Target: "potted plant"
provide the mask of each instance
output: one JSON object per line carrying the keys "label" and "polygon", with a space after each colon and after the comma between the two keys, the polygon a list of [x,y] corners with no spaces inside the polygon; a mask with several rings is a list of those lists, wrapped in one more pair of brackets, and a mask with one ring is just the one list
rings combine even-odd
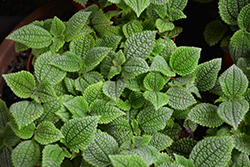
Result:
{"label": "potted plant", "polygon": [[[9,110],[2,100],[0,103],[0,142],[0,155],[6,155],[4,159],[0,156],[1,160],[11,165],[18,166],[112,166],[116,167],[127,166],[144,167],[152,165],[157,167],[172,166],[216,166],[237,165],[241,161],[245,166],[249,164],[249,131],[245,130],[249,127],[249,97],[247,93],[248,81],[241,69],[234,65],[220,75],[221,59],[217,58],[198,65],[201,48],[182,46],[177,47],[171,39],[174,28],[167,28],[171,23],[168,13],[163,18],[151,17],[161,6],[170,6],[167,1],[150,11],[150,2],[146,6],[139,0],[139,8],[131,10],[129,1],[116,1],[121,10],[105,13],[95,4],[74,14],[67,22],[63,22],[57,17],[43,21],[36,21],[13,32],[7,38],[18,42],[19,50],[31,48],[34,56],[34,72],[23,71],[3,75],[5,80],[15,94],[25,100],[12,104]],[[208,127],[206,138],[202,139],[191,136],[198,126]],[[202,94],[209,91],[217,93],[218,100],[208,103]],[[190,138],[182,138],[179,133],[184,128],[190,134]],[[180,13],[181,9],[171,9],[172,13]],[[150,1],[158,4],[163,1]]]}

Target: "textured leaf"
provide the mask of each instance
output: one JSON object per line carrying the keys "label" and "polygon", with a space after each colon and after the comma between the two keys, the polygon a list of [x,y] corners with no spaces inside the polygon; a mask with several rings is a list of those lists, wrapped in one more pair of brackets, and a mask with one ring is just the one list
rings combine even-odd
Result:
{"label": "textured leaf", "polygon": [[11,129],[14,131],[17,136],[23,139],[28,139],[32,137],[34,133],[35,129],[35,124],[33,123],[29,124],[29,125],[24,127],[20,129],[19,129],[17,125],[14,121],[10,121],[9,123],[8,121],[8,125],[10,125]]}
{"label": "textured leaf", "polygon": [[53,123],[48,121],[43,121],[42,123],[38,124],[37,129],[36,127],[36,132],[34,137],[37,142],[43,145],[45,145],[56,142],[57,141],[64,137],[59,129],[57,129]]}
{"label": "textured leaf", "polygon": [[83,77],[80,77],[75,80],[75,84],[76,90],[83,92],[84,92],[86,88],[90,85],[94,84],[103,80],[103,79],[102,75],[97,72],[88,72],[90,73],[85,73],[81,76]]}
{"label": "textured leaf", "polygon": [[195,77],[196,75],[195,82],[197,86],[200,91],[207,91],[213,88],[215,85],[217,79],[218,73],[219,72],[221,68],[221,64],[222,62],[221,58],[217,58],[204,63],[200,64],[199,65],[196,69],[194,73]]}
{"label": "textured leaf", "polygon": [[157,19],[155,25],[156,23],[156,26],[160,33],[167,31],[173,30],[174,26],[175,25],[171,22],[160,19]]}
{"label": "textured leaf", "polygon": [[231,96],[242,95],[246,90],[248,86],[248,82],[247,78],[244,74],[241,69],[240,69],[235,65],[233,65],[225,71],[219,78],[219,82],[221,86],[222,90],[227,96]]}
{"label": "textured leaf", "polygon": [[155,109],[157,110],[168,103],[169,99],[166,93],[159,92],[155,91],[145,91],[143,94],[144,98],[152,103]]}
{"label": "textured leaf", "polygon": [[237,19],[239,27],[243,30],[245,30],[249,32],[250,32],[250,27],[248,23],[250,20],[250,12],[249,14],[250,8],[250,4],[249,4],[245,6],[241,9],[241,10],[239,14]]}
{"label": "textured leaf", "polygon": [[28,141],[24,141],[19,144],[15,148],[12,152],[11,156],[14,166],[23,167],[31,167],[35,166],[36,162],[39,160],[40,156],[40,150],[39,146],[36,142],[31,140],[26,140]]}
{"label": "textured leaf", "polygon": [[250,166],[250,162],[249,158],[246,154],[242,153],[237,153],[239,154],[234,154],[231,159],[233,160],[232,162],[232,164],[233,162],[232,167],[248,167]]}
{"label": "textured leaf", "polygon": [[232,58],[232,60],[236,63],[238,59],[242,57],[249,58],[250,56],[250,47],[249,49],[250,41],[250,33],[242,30],[237,30],[231,38],[229,44],[229,48],[230,54]]}
{"label": "textured leaf", "polygon": [[174,1],[169,1],[169,7],[175,9],[183,10],[187,4],[188,0],[172,0]]}
{"label": "textured leaf", "polygon": [[51,24],[51,26],[50,33],[54,36],[58,37],[62,35],[64,33],[65,27],[64,23],[57,17],[55,15]]}
{"label": "textured leaf", "polygon": [[98,122],[100,124],[106,124],[111,122],[117,118],[123,115],[125,115],[125,113],[116,107],[108,104],[103,100],[98,100],[97,98],[90,106],[90,115],[97,116],[101,116]]}
{"label": "textured leaf", "polygon": [[76,13],[71,17],[66,25],[65,34],[66,41],[68,42],[75,38],[77,35],[81,30],[86,23],[91,12],[86,12],[82,10]]}
{"label": "textured leaf", "polygon": [[146,145],[145,146],[137,148],[135,148],[131,150],[125,150],[121,151],[121,154],[127,154],[131,155],[135,154],[139,155],[145,160],[148,165],[149,165],[153,164],[156,160],[158,155],[158,153],[157,149],[152,146]]}
{"label": "textured leaf", "polygon": [[13,149],[10,147],[2,147],[4,148],[0,149],[0,161],[1,167],[12,167],[13,165],[11,158],[11,154]]}
{"label": "textured leaf", "polygon": [[250,136],[246,134],[242,133],[238,133],[240,134],[236,134],[234,137],[234,140],[235,148],[240,151],[248,155],[250,155],[250,145],[249,140],[250,142]]}
{"label": "textured leaf", "polygon": [[53,42],[51,46],[50,45],[50,50],[54,53],[58,52],[63,46],[65,44],[65,40],[61,37],[58,38],[54,37],[53,40]]}
{"label": "textured leaf", "polygon": [[109,36],[105,38],[100,38],[96,40],[96,47],[107,47],[112,48],[113,51],[115,51],[120,43],[120,42],[122,38],[122,36],[119,36],[115,35],[113,36]]}
{"label": "textured leaf", "polygon": [[51,38],[52,38],[50,33],[46,30],[39,26],[37,26],[33,24],[28,24],[30,25],[26,25],[16,30],[6,37],[6,39],[15,40],[13,41],[19,42],[31,48],[38,49],[43,48],[49,46],[52,42]]}
{"label": "textured leaf", "polygon": [[234,127],[235,131],[236,130],[239,124],[240,124],[244,117],[247,112],[248,112],[249,106],[248,102],[245,100],[236,100],[238,101],[233,101],[225,102],[221,103],[218,108],[218,114],[222,120],[223,120],[230,125]]}
{"label": "textured leaf", "polygon": [[114,137],[114,138],[118,143],[120,145],[124,142],[129,140],[132,139],[133,135],[133,132],[129,123],[127,120],[121,117],[120,117],[116,119],[115,120],[108,124],[106,131],[109,134]]}
{"label": "textured leaf", "polygon": [[142,31],[144,32],[135,33],[128,38],[125,43],[124,49],[124,53],[127,59],[138,58],[145,58],[149,56],[152,51],[154,47],[155,42],[156,31]]}
{"label": "textured leaf", "polygon": [[194,83],[188,83],[185,85],[188,91],[195,94],[198,98],[201,98],[201,96],[199,92],[199,88],[198,90],[197,85],[196,87]]}
{"label": "textured leaf", "polygon": [[136,33],[142,32],[143,31],[143,27],[140,21],[136,20],[133,20],[128,23],[124,25],[123,25],[122,29],[124,34],[126,38],[128,38],[132,35]]}
{"label": "textured leaf", "polygon": [[174,111],[166,107],[163,107],[157,110],[154,109],[154,107],[148,107],[139,112],[139,113],[137,116],[137,120],[141,128],[146,132],[155,132],[164,129],[166,125],[167,120],[170,118],[173,112]]}
{"label": "textured leaf", "polygon": [[150,135],[145,135],[141,136],[133,136],[132,141],[135,148],[142,147],[149,144],[149,143],[152,138],[152,136]]}
{"label": "textured leaf", "polygon": [[95,46],[95,42],[92,36],[88,34],[84,33],[82,33],[71,41],[70,44],[69,49],[70,47],[70,51],[74,53],[81,58],[81,59],[86,57],[87,52]]}
{"label": "textured leaf", "polygon": [[60,167],[61,163],[62,163],[65,156],[65,153],[62,148],[61,148],[57,145],[46,145],[43,150],[42,153],[43,153],[42,158],[42,166],[51,167]]}
{"label": "textured leaf", "polygon": [[149,72],[144,79],[143,82],[144,87],[148,90],[153,91],[158,91],[162,90],[164,86],[168,80],[163,76],[162,75],[160,72]]}
{"label": "textured leaf", "polygon": [[95,139],[94,139],[86,150],[84,150],[83,155],[84,159],[91,164],[98,167],[103,167],[107,166],[111,164],[109,157],[109,155],[117,154],[116,153],[119,147],[118,148],[118,144],[114,138],[106,133],[102,132],[97,132],[95,135]]}
{"label": "textured leaf", "polygon": [[183,110],[196,103],[196,101],[190,92],[188,92],[188,90],[182,87],[171,87],[167,92],[168,98],[169,96],[169,100],[168,104],[175,109]]}
{"label": "textured leaf", "polygon": [[129,100],[131,104],[132,107],[136,109],[139,108],[140,108],[144,105],[145,101],[144,96],[143,98],[143,93],[141,92],[131,92],[129,96]]}
{"label": "textured leaf", "polygon": [[167,153],[166,153],[162,152],[158,154],[157,159],[157,161],[153,164],[157,167],[159,167],[161,165],[169,165],[175,162],[174,161]]}
{"label": "textured leaf", "polygon": [[140,58],[133,58],[135,59],[130,59],[125,65],[123,68],[122,73],[123,76],[127,79],[132,79],[137,76],[143,73],[145,73],[149,71],[149,67],[147,63],[144,59]]}
{"label": "textured leaf", "polygon": [[66,76],[66,72],[60,69],[49,64],[54,58],[54,54],[53,56],[52,52],[47,52],[39,56],[36,61],[34,66],[34,70],[36,78],[40,83],[46,80],[49,80],[52,84],[56,84],[60,82]]}
{"label": "textured leaf", "polygon": [[0,100],[0,129],[4,129],[5,125],[6,127],[7,121],[8,123],[11,119],[11,117],[8,109],[5,103],[1,98]]}
{"label": "textured leaf", "polygon": [[194,166],[193,162],[189,159],[187,159],[184,157],[177,154],[174,154],[176,162],[178,163],[176,164],[182,165],[186,167],[194,167]]}
{"label": "textured leaf", "polygon": [[86,100],[81,96],[77,96],[72,99],[64,103],[64,104],[68,110],[72,113],[74,119],[75,118],[81,118],[85,117],[85,115],[88,111],[88,104]]}
{"label": "textured leaf", "polygon": [[174,142],[173,142],[171,146],[166,148],[168,155],[169,153],[172,157],[174,152],[175,153],[177,153],[175,154],[186,156],[184,157],[188,158],[193,148],[197,143],[196,141],[189,138],[185,138],[178,140]]}
{"label": "textured leaf", "polygon": [[142,157],[138,155],[134,154],[135,155],[109,155],[109,157],[113,166],[116,167],[127,167],[131,166],[136,167],[148,167],[148,165]]}
{"label": "textured leaf", "polygon": [[111,48],[103,47],[96,47],[92,49],[87,52],[87,56],[85,58],[85,66],[86,68],[91,70],[92,69],[100,63],[105,57],[110,52]]}
{"label": "textured leaf", "polygon": [[161,133],[152,133],[154,134],[150,134],[152,135],[152,139],[150,140],[149,145],[153,146],[154,147],[159,151],[161,151],[165,149],[167,148],[165,147],[169,147],[173,142],[173,140],[168,136]]}
{"label": "textured leaf", "polygon": [[171,22],[178,20],[187,18],[187,16],[181,11],[183,10],[170,8],[169,10],[168,8],[168,14],[170,21],[173,21]]}
{"label": "textured leaf", "polygon": [[89,104],[90,104],[96,99],[101,98],[103,87],[103,82],[101,81],[99,82],[98,82],[87,87],[84,92],[83,95],[84,99],[86,99],[88,103]]}
{"label": "textured leaf", "polygon": [[190,158],[192,162],[193,162],[195,166],[199,166],[216,167],[221,167],[226,165],[230,158],[231,153],[233,148],[234,148],[233,140],[232,138],[227,136],[222,136],[224,137],[208,137],[200,141],[193,149],[190,155]]}
{"label": "textured leaf", "polygon": [[31,96],[34,90],[36,85],[35,82],[34,76],[30,73],[26,71],[22,71],[18,72],[9,74],[4,74],[2,75],[5,80],[7,84],[15,94],[19,97],[23,98],[27,98]]}
{"label": "textured leaf", "polygon": [[56,117],[55,113],[60,109],[61,105],[58,99],[48,102],[44,103],[43,106],[44,110],[43,114],[39,117],[38,121],[40,122],[45,121],[55,121],[55,117]]}
{"label": "textured leaf", "polygon": [[237,25],[237,19],[238,15],[243,7],[249,3],[249,0],[219,0],[219,13],[221,17],[224,22],[230,25]]}
{"label": "textured leaf", "polygon": [[165,60],[162,56],[155,56],[155,57],[150,67],[152,71],[156,71],[160,72],[165,75],[170,77],[174,77],[175,75],[176,74],[172,71],[171,70],[169,66]]}
{"label": "textured leaf", "polygon": [[177,47],[175,43],[174,43],[172,39],[167,38],[163,41],[165,41],[165,46],[162,51],[162,52],[159,53],[159,56],[161,56],[167,61],[165,62],[169,62],[171,56],[175,51]]}
{"label": "textured leaf", "polygon": [[198,59],[199,61],[201,49],[200,48],[192,47],[186,47],[182,46],[184,47],[178,47],[174,53],[172,55],[170,59],[170,65],[173,71],[183,76],[192,73],[196,68],[198,64]]}
{"label": "textured leaf", "polygon": [[202,103],[197,105],[193,108],[191,110],[189,113],[188,117],[190,120],[203,126],[205,126],[213,128],[221,125],[223,122],[218,115],[217,112],[218,107],[214,105],[206,103]]}
{"label": "textured leaf", "polygon": [[64,54],[57,57],[53,60],[52,60],[50,64],[55,66],[56,67],[60,68],[62,70],[69,72],[75,72],[79,70],[80,68],[80,63],[79,65],[80,60],[74,53],[67,51],[69,52],[65,52]]}
{"label": "textured leaf", "polygon": [[43,108],[41,104],[34,102],[36,101],[29,102],[31,101],[20,101],[15,103],[10,106],[10,111],[14,118],[16,123],[17,123],[19,129],[28,125],[41,116],[43,112]]}
{"label": "textured leaf", "polygon": [[106,81],[103,86],[103,90],[104,94],[111,98],[112,99],[116,101],[117,101],[120,96],[127,85],[126,80],[124,79],[120,80],[114,81]]}
{"label": "textured leaf", "polygon": [[[12,147],[16,145],[17,145],[17,144],[20,140],[20,139],[15,133],[9,125],[7,124],[4,129],[3,131],[4,132],[0,134],[1,136],[1,143],[2,143],[7,147]],[[1,144],[0,147],[1,148],[2,148]]]}
{"label": "textured leaf", "polygon": [[227,26],[220,21],[218,20],[214,20],[207,24],[206,28],[205,29],[203,34],[204,34],[205,41],[206,41],[209,46],[212,46],[218,43],[223,37],[227,30]]}
{"label": "textured leaf", "polygon": [[72,151],[77,152],[79,152],[79,148],[83,150],[87,148],[94,139],[94,134],[95,136],[97,124],[100,117],[96,116],[87,116],[89,117],[74,119],[72,119],[67,122],[62,126],[61,131],[63,135],[66,138],[62,138],[61,141],[63,143]]}
{"label": "textured leaf", "polygon": [[128,6],[132,8],[135,13],[136,13],[137,17],[139,17],[142,12],[150,5],[150,0],[124,0],[124,1]]}

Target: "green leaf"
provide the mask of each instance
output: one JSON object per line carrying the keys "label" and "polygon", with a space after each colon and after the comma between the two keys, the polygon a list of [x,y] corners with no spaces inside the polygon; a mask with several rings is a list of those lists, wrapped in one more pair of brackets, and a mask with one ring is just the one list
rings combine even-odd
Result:
{"label": "green leaf", "polygon": [[97,116],[101,116],[98,122],[100,124],[106,124],[111,122],[117,118],[123,115],[125,115],[125,113],[116,107],[108,104],[103,100],[96,99],[90,106],[90,115]]}
{"label": "green leaf", "polygon": [[219,72],[221,68],[222,59],[221,58],[217,58],[204,63],[200,64],[199,65],[194,72],[195,77],[196,75],[195,82],[197,86],[200,91],[207,91],[213,88],[215,85],[217,78]]}
{"label": "green leaf", "polygon": [[155,56],[153,61],[150,67],[151,69],[151,71],[156,71],[160,72],[165,75],[170,77],[174,77],[175,75],[176,74],[172,71],[171,70],[169,66],[165,60],[162,56]]}
{"label": "green leaf", "polygon": [[75,118],[81,118],[85,117],[85,115],[88,111],[88,104],[86,100],[81,96],[77,96],[72,99],[64,103],[64,107],[65,105],[67,109],[72,113],[74,119]]}
{"label": "green leaf", "polygon": [[11,158],[11,154],[13,149],[10,147],[2,147],[4,148],[0,149],[0,163],[2,166],[3,167],[12,167],[13,165]]}
{"label": "green leaf", "polygon": [[34,68],[35,75],[37,80],[41,83],[45,81],[45,80],[49,80],[51,83],[55,85],[56,84],[63,80],[63,79],[66,75],[66,72],[58,68],[51,65],[50,66],[50,62],[54,60],[55,57],[54,56],[52,53],[53,52],[46,52],[38,57],[35,63]]}
{"label": "green leaf", "polygon": [[90,104],[96,99],[100,99],[99,98],[101,99],[103,87],[103,82],[101,81],[99,82],[98,82],[87,87],[84,92],[83,95],[84,99],[86,99],[89,105]]}
{"label": "green leaf", "polygon": [[[2,134],[0,135],[2,135],[1,138],[2,141],[0,142],[2,143],[6,146],[8,147],[12,147],[16,145],[20,140],[20,139],[15,133],[9,125],[7,124],[4,129]],[[0,146],[1,149],[3,147],[1,146]]]}
{"label": "green leaf", "polygon": [[133,35],[133,34],[138,33],[143,31],[143,27],[140,21],[136,20],[133,20],[129,22],[124,25],[123,25],[122,29],[124,34],[126,38],[128,38]]}
{"label": "green leaf", "polygon": [[206,103],[202,103],[197,105],[193,108],[191,110],[189,113],[188,117],[190,120],[203,126],[211,127],[212,128],[220,126],[223,122],[218,115],[217,112],[218,107],[212,104]]}
{"label": "green leaf", "polygon": [[152,103],[155,109],[157,110],[168,103],[169,99],[167,94],[165,93],[154,91],[145,91],[143,94],[144,98]]}
{"label": "green leaf", "polygon": [[40,150],[39,146],[36,142],[31,140],[26,140],[28,141],[24,141],[19,144],[15,148],[12,152],[11,156],[14,166],[23,167],[31,167],[35,166],[40,157]]}
{"label": "green leaf", "polygon": [[197,143],[196,141],[189,138],[183,138],[179,140],[173,142],[171,146],[166,148],[167,153],[172,156],[175,152],[176,154],[186,156],[184,157],[188,158],[193,148]]}
{"label": "green leaf", "polygon": [[57,141],[64,137],[59,129],[57,129],[53,123],[48,121],[43,121],[42,123],[38,124],[37,129],[36,127],[36,132],[34,136],[35,140],[39,143],[43,145],[45,145],[56,142]]}
{"label": "green leaf", "polygon": [[27,98],[31,96],[34,90],[36,85],[35,82],[34,76],[30,73],[26,71],[22,71],[18,72],[9,74],[4,74],[2,75],[5,80],[7,84],[16,95],[21,98]]}
{"label": "green leaf", "polygon": [[112,63],[116,66],[121,66],[126,60],[126,59],[122,51],[123,50],[119,50],[115,55],[115,57],[112,62],[114,62]]}
{"label": "green leaf", "polygon": [[223,37],[227,30],[227,26],[220,21],[218,20],[214,20],[207,24],[207,25],[203,33],[204,35],[205,40],[209,46],[212,46],[218,43]]}
{"label": "green leaf", "polygon": [[177,47],[176,51],[173,53],[170,59],[170,65],[173,71],[183,76],[190,74],[195,70],[198,64],[198,59],[199,61],[201,49],[200,48],[192,47],[187,47],[181,46],[183,47]]}
{"label": "green leaf", "polygon": [[144,87],[148,90],[153,91],[158,91],[162,90],[164,86],[169,79],[169,78],[167,79],[163,76],[162,75],[160,72],[149,72],[144,79],[143,82]]}
{"label": "green leaf", "polygon": [[39,117],[38,121],[40,122],[45,121],[52,121],[50,122],[54,121],[53,122],[57,119],[55,119],[56,117],[55,113],[61,108],[61,105],[59,99],[55,99],[55,100],[48,102],[44,103],[43,106],[44,110],[43,114]]}
{"label": "green leaf", "polygon": [[82,33],[71,41],[69,47],[70,51],[74,53],[82,59],[86,57],[87,56],[87,52],[95,46],[95,42],[92,36],[86,33]]}
{"label": "green leaf", "polygon": [[237,19],[239,27],[241,28],[239,29],[245,30],[249,32],[250,32],[250,27],[248,23],[250,20],[250,16],[249,18],[250,14],[249,12],[250,10],[250,4],[249,4],[245,6],[244,6],[241,10],[239,14]]}
{"label": "green leaf", "polygon": [[139,17],[142,12],[150,5],[150,0],[124,0],[124,1],[128,6],[132,8],[135,13],[136,13],[137,17]]}
{"label": "green leaf", "polygon": [[186,167],[194,167],[194,166],[193,162],[189,159],[187,159],[184,157],[177,154],[174,154],[176,162],[178,163],[176,164],[182,165]]}
{"label": "green leaf", "polygon": [[5,103],[1,98],[0,101],[0,129],[4,129],[5,125],[6,127],[7,121],[8,123],[11,119],[11,117],[9,111],[9,110]]}
{"label": "green leaf", "polygon": [[182,87],[172,87],[166,92],[169,98],[169,100],[168,104],[175,109],[183,110],[196,103],[196,101],[190,92],[186,89]]}
{"label": "green leaf", "polygon": [[66,25],[65,34],[66,41],[68,42],[75,38],[77,35],[81,30],[86,23],[91,12],[86,12],[82,10],[80,10],[71,17]]}
{"label": "green leaf", "polygon": [[50,62],[50,64],[61,69],[62,70],[69,72],[75,72],[79,70],[80,68],[80,59],[73,53],[68,51],[66,52],[62,55],[57,56],[57,57]]}
{"label": "green leaf", "polygon": [[239,30],[235,32],[231,38],[229,43],[229,47],[230,55],[233,61],[236,63],[238,59],[242,57],[249,58],[250,56],[250,48],[248,47],[250,44],[250,33],[246,31],[242,30]]}
{"label": "green leaf", "polygon": [[60,147],[57,145],[46,145],[43,150],[42,153],[42,166],[51,167],[60,167],[62,163],[64,158],[66,155],[65,151]]}
{"label": "green leaf", "polygon": [[25,25],[11,33],[10,35],[6,37],[6,39],[15,40],[13,41],[19,42],[29,47],[30,48],[38,49],[43,48],[49,46],[52,42],[51,38],[52,38],[50,33],[48,31],[41,27],[33,24],[28,24],[30,25]]}
{"label": "green leaf", "polygon": [[19,129],[17,125],[14,121],[10,121],[9,123],[8,121],[8,125],[10,125],[11,129],[14,131],[17,136],[23,139],[28,139],[32,137],[34,133],[35,129],[35,124],[33,123],[29,124],[29,125],[24,127],[20,129]]}
{"label": "green leaf", "polygon": [[237,130],[239,124],[240,124],[244,117],[247,112],[248,112],[249,106],[248,102],[245,100],[238,100],[236,101],[230,101],[221,103],[218,108],[218,114],[222,120],[223,120],[230,125],[234,127],[235,130]]}
{"label": "green leaf", "polygon": [[233,163],[232,167],[249,167],[250,165],[249,155],[248,157],[246,154],[241,153],[239,154],[233,155],[232,160],[233,158]]}
{"label": "green leaf", "polygon": [[133,136],[132,141],[135,148],[142,147],[146,145],[148,145],[148,144],[152,138],[152,136],[150,135],[144,135],[142,136]]}
{"label": "green leaf", "polygon": [[154,147],[159,151],[161,151],[165,149],[170,146],[173,142],[173,140],[168,136],[164,134],[160,133],[155,133],[151,134],[152,138],[149,143],[149,145],[153,146]]}
{"label": "green leaf", "polygon": [[146,162],[141,156],[135,154],[133,155],[109,155],[109,157],[113,166],[116,167],[131,167],[129,166],[138,167],[148,167],[148,164]]}
{"label": "green leaf", "polygon": [[41,104],[34,102],[36,101],[29,102],[31,101],[22,101],[14,103],[10,107],[10,111],[14,118],[16,123],[17,123],[19,129],[21,129],[23,127],[27,126],[33,122],[35,120],[41,116],[43,112],[43,108]]}
{"label": "green leaf", "polygon": [[54,53],[58,52],[63,46],[65,43],[64,39],[61,37],[57,38],[55,37],[54,36],[52,45],[50,45],[50,50]]}
{"label": "green leaf", "polygon": [[62,126],[61,131],[62,133],[65,138],[61,138],[61,142],[67,146],[70,150],[75,152],[79,152],[79,148],[83,150],[87,148],[94,139],[94,134],[95,136],[97,124],[100,117],[98,116],[88,116],[88,117],[73,119],[72,119],[68,121]]}
{"label": "green leaf", "polygon": [[248,82],[247,78],[244,74],[242,70],[237,67],[236,65],[233,65],[225,71],[219,78],[219,82],[221,86],[222,90],[225,94],[225,95],[230,96],[242,95],[246,90],[248,86]]}
{"label": "green leaf", "polygon": [[160,33],[167,31],[173,30],[174,26],[175,27],[173,23],[168,21],[166,21],[162,19],[157,19],[155,25],[156,23],[156,26]]}
{"label": "green leaf", "polygon": [[137,120],[141,128],[146,132],[156,132],[165,128],[167,122],[171,116],[173,112],[174,111],[166,107],[163,107],[157,110],[153,107],[149,107],[142,110],[141,110],[137,116]]}
{"label": "green leaf", "polygon": [[111,155],[116,154],[119,147],[118,148],[118,144],[114,138],[106,133],[102,132],[97,132],[95,135],[95,139],[94,139],[86,150],[84,150],[83,154],[83,158],[88,162],[93,165],[98,167],[102,167],[106,166],[111,165],[110,158],[109,160],[109,155]]}
{"label": "green leaf", "polygon": [[233,140],[232,138],[227,136],[222,136],[224,137],[208,137],[200,141],[193,149],[190,155],[191,160],[194,164],[194,166],[215,167],[221,167],[226,165],[230,158],[231,153],[233,148],[234,148]]}
{"label": "green leaf", "polygon": [[51,26],[50,32],[53,36],[58,37],[62,35],[63,35],[63,34],[65,30],[65,25],[58,17],[54,16]]}
{"label": "green leaf", "polygon": [[103,79],[102,75],[97,72],[90,72],[88,73],[84,73],[82,76],[82,77],[77,78],[75,81],[75,86],[76,90],[83,92],[84,92],[86,88],[90,85],[97,83],[103,80]]}
{"label": "green leaf", "polygon": [[102,47],[96,47],[92,49],[87,52],[87,56],[85,58],[85,67],[89,70],[91,70],[96,66],[105,58],[112,48]]}
{"label": "green leaf", "polygon": [[122,36],[119,36],[115,35],[113,36],[109,36],[105,38],[98,38],[96,41],[96,47],[107,47],[112,48],[113,51],[115,51],[120,43],[120,42],[122,38]]}
{"label": "green leaf", "polygon": [[134,59],[130,59],[125,65],[122,70],[122,75],[127,79],[132,79],[137,76],[143,73],[145,73],[149,71],[149,67],[147,63],[144,59],[140,58],[132,58]]}
{"label": "green leaf", "polygon": [[168,16],[171,22],[172,21],[173,22],[174,21],[187,18],[187,16],[181,11],[183,10],[171,8],[169,9],[168,10]]}
{"label": "green leaf", "polygon": [[165,62],[169,62],[171,56],[175,51],[177,47],[175,43],[174,43],[172,39],[166,38],[164,41],[165,46],[162,51],[162,52],[159,53],[159,56],[161,56],[167,61]]}
{"label": "green leaf", "polygon": [[219,8],[219,13],[221,17],[224,22],[230,25],[237,25],[237,19],[238,15],[243,7],[249,3],[249,1],[248,0],[244,1],[238,0],[237,1],[233,0],[219,0],[219,4],[218,2]]}
{"label": "green leaf", "polygon": [[250,146],[249,142],[250,140],[250,136],[246,134],[242,133],[239,133],[234,135],[234,140],[235,148],[240,151],[248,155],[250,155]]}
{"label": "green leaf", "polygon": [[176,0],[172,1],[168,1],[168,4],[170,8],[182,10],[184,9],[188,2],[188,0]]}
{"label": "green leaf", "polygon": [[153,49],[155,44],[155,41],[156,31],[142,31],[144,32],[135,33],[128,38],[125,43],[124,49],[124,53],[127,59],[138,58],[146,58],[149,56]]}
{"label": "green leaf", "polygon": [[87,0],[72,0],[75,2],[81,4],[84,8],[85,6],[85,5],[87,2]]}
{"label": "green leaf", "polygon": [[113,81],[106,81],[103,86],[103,90],[104,94],[111,98],[112,99],[116,101],[118,100],[122,93],[125,88],[126,88],[127,84],[126,80],[124,79],[119,79],[121,80]]}
{"label": "green leaf", "polygon": [[201,98],[201,96],[199,92],[199,90],[195,85],[194,83],[188,83],[185,85],[188,91],[195,94],[198,98]]}
{"label": "green leaf", "polygon": [[162,152],[158,154],[156,162],[153,164],[157,167],[160,167],[162,165],[167,165],[165,164],[169,165],[175,162],[174,161],[167,153],[166,153]]}
{"label": "green leaf", "polygon": [[156,160],[158,155],[158,153],[157,149],[152,146],[146,145],[145,146],[132,149],[133,150],[125,150],[121,151],[121,154],[133,155],[134,154],[140,155],[146,162],[149,165],[153,164]]}
{"label": "green leaf", "polygon": [[127,120],[121,117],[120,117],[116,119],[115,120],[108,124],[106,131],[109,134],[114,137],[114,138],[118,143],[120,146],[123,142],[131,140],[133,136],[133,132],[129,123]]}
{"label": "green leaf", "polygon": [[140,108],[144,105],[145,101],[144,96],[143,98],[143,93],[141,92],[131,92],[129,96],[129,100],[133,108],[138,109],[136,108]]}

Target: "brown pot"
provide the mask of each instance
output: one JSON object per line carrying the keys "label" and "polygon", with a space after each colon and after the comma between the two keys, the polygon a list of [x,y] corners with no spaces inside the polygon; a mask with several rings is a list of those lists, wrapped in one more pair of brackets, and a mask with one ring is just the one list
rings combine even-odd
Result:
{"label": "brown pot", "polygon": [[[57,16],[59,17],[64,14],[68,11],[75,9],[75,7],[70,0],[52,0],[35,10],[19,23],[12,31],[13,31],[36,20],[42,20],[50,18],[54,18],[52,17]],[[0,96],[1,100],[2,98],[2,87],[4,83],[4,81],[1,75],[7,73],[11,70],[8,66],[12,63],[10,62],[14,62],[17,60],[15,58],[17,54],[14,47],[15,46],[15,42],[10,40],[4,39],[0,46]]]}

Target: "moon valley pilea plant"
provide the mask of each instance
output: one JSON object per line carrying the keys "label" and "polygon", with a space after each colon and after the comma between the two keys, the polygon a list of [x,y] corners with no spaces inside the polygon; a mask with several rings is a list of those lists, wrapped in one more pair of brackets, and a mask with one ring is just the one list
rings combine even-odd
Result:
{"label": "moon valley pilea plant", "polygon": [[[73,15],[68,22],[63,22],[56,17],[41,22],[36,21],[13,32],[6,38],[16,41],[18,50],[31,48],[35,56],[34,65],[34,72],[23,71],[2,75],[13,92],[25,100],[12,104],[8,109],[3,101],[0,101],[0,166],[31,167],[37,165],[46,167],[51,166],[94,166],[103,167],[107,166],[122,167],[147,167],[153,165],[157,167],[187,167],[205,166],[210,167],[239,166],[249,166],[250,140],[249,124],[250,120],[249,105],[248,80],[240,68],[234,65],[219,75],[222,60],[218,58],[198,65],[201,49],[196,47],[177,46],[157,28],[147,29],[150,22],[146,20],[135,19],[130,12],[121,14],[123,18],[134,18],[115,26],[107,25],[107,21],[121,11],[104,13],[94,5]],[[197,126],[203,126],[208,128],[207,135],[204,139],[197,141],[192,138],[185,138],[179,139],[179,133],[183,127],[191,133],[196,131]],[[203,102],[202,92],[213,92],[220,96],[215,102],[207,103]]]}

